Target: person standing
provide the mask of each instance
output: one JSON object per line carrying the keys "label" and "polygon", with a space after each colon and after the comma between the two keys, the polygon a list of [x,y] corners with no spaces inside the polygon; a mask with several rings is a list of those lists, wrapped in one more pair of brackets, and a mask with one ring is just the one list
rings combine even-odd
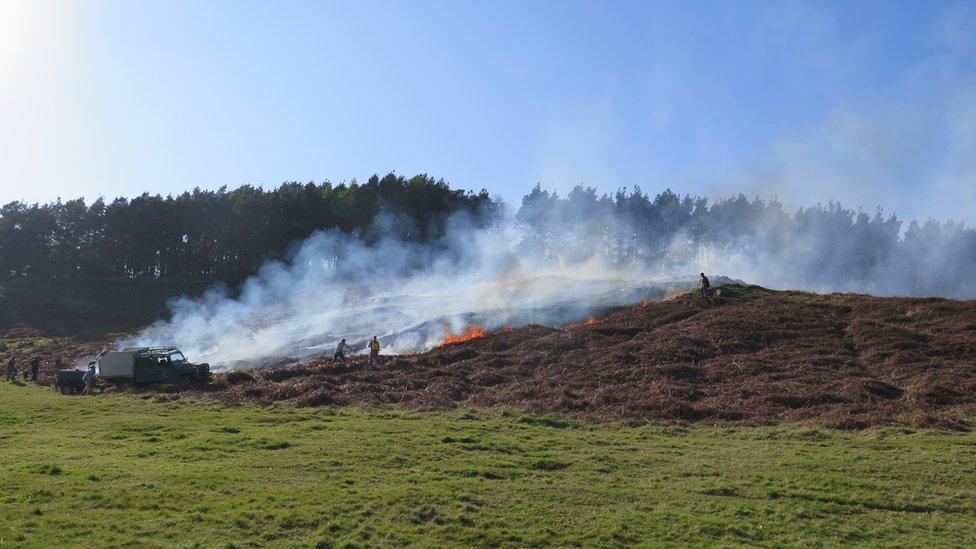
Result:
{"label": "person standing", "polygon": [[82,379],[84,386],[83,394],[91,394],[95,381],[95,367],[94,363],[89,365],[89,368],[83,376]]}
{"label": "person standing", "polygon": [[708,299],[710,292],[710,282],[706,276],[703,272],[699,274],[701,278],[700,284],[701,288],[701,295],[703,299]]}
{"label": "person standing", "polygon": [[369,343],[369,351],[370,349],[368,364],[369,367],[373,367],[377,366],[378,362],[378,357],[380,349],[380,344],[375,334],[373,338]]}
{"label": "person standing", "polygon": [[338,344],[335,352],[333,358],[334,361],[339,360],[345,360],[345,354],[348,350],[350,352],[354,350],[346,343],[346,339],[344,337]]}
{"label": "person standing", "polygon": [[36,383],[38,375],[41,358],[37,356],[34,356],[29,363],[29,368],[30,376],[29,380]]}
{"label": "person standing", "polygon": [[15,380],[16,376],[16,368],[15,359],[11,356],[6,363],[6,380],[11,381]]}

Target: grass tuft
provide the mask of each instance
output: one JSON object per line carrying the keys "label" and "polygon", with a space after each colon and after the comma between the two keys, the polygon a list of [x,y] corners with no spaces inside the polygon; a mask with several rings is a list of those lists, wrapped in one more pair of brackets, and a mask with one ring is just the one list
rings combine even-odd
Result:
{"label": "grass tuft", "polygon": [[889,427],[853,432],[790,423],[773,426],[606,424],[498,410],[428,412],[343,407],[310,410],[291,407],[223,406],[190,398],[165,403],[132,395],[71,399],[41,388],[0,384],[0,417],[4,420],[0,463],[12,464],[0,471],[0,539],[15,546],[334,547],[393,546],[590,546],[665,545],[842,546],[867,543],[886,546],[976,546],[976,477],[972,466],[976,435]]}

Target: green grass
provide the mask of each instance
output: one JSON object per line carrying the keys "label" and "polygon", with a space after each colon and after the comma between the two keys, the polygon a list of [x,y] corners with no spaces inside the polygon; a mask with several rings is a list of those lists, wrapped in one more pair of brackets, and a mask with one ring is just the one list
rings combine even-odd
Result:
{"label": "green grass", "polygon": [[126,545],[155,546],[389,546],[414,543],[431,546],[510,545],[514,546],[668,544],[829,545],[850,544],[923,546],[976,544],[976,436],[890,428],[851,433],[795,425],[782,427],[606,425],[496,411],[429,413],[388,410],[225,407],[209,401],[133,396],[63,397],[48,389],[0,384],[0,546]]}
{"label": "green grass", "polygon": [[25,353],[30,352],[35,349],[58,344],[65,340],[61,338],[57,339],[38,337],[25,337],[23,338],[0,338],[0,349],[11,352],[18,352]]}

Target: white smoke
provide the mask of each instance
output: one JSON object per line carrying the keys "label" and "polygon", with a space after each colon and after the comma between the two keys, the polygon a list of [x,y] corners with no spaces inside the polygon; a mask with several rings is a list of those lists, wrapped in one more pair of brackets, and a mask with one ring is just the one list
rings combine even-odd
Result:
{"label": "white smoke", "polygon": [[391,237],[367,247],[356,237],[334,231],[317,233],[303,242],[288,263],[271,262],[244,284],[236,298],[224,287],[215,287],[199,299],[181,298],[171,303],[172,318],[160,322],[119,346],[179,345],[193,361],[209,361],[216,370],[245,369],[272,362],[331,353],[341,338],[357,349],[363,349],[370,337],[378,336],[387,354],[426,350],[471,326],[489,330],[532,323],[559,325],[580,321],[602,308],[662,297],[665,292],[694,281],[667,281],[638,268],[608,267],[596,258],[567,265],[526,256],[516,248],[521,236],[510,222],[491,229],[473,228],[460,217],[452,219],[446,238],[432,246],[405,243]]}
{"label": "white smoke", "polygon": [[[911,241],[882,233],[896,226],[858,214],[856,232],[842,214],[828,212],[825,223],[808,225],[773,208],[749,214],[738,211],[718,228],[739,231],[727,244],[697,242],[687,227],[662,242],[668,246],[656,260],[641,255],[641,247],[658,245],[636,239],[641,230],[626,223],[603,198],[554,205],[550,202],[524,203],[517,218],[510,216],[491,228],[477,228],[462,215],[449,219],[444,238],[429,244],[407,243],[391,235],[366,246],[358,236],[333,231],[316,233],[303,242],[286,262],[270,262],[233,294],[225,287],[215,287],[199,299],[181,298],[171,303],[172,315],[120,346],[178,345],[195,361],[209,361],[216,370],[246,369],[269,363],[330,354],[341,339],[363,352],[370,337],[378,336],[386,354],[424,351],[471,327],[487,330],[533,323],[556,326],[577,322],[604,309],[661,297],[696,283],[699,270],[726,275],[769,287],[826,291],[865,292],[881,295],[937,295],[968,297],[975,291],[964,282],[973,270],[976,233],[961,230],[962,224],[943,232],[924,227]],[[393,235],[403,219],[384,217],[375,224]],[[570,196],[579,199],[591,191],[576,189]],[[873,230],[865,232],[863,224],[876,223]],[[721,220],[726,214],[711,212]]]}

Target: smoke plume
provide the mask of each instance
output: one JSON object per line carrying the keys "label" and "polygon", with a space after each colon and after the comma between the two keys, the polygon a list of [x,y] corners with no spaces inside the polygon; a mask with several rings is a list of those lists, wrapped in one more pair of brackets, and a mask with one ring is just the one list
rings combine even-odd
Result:
{"label": "smoke plume", "polygon": [[[651,202],[638,194],[597,198],[592,190],[578,189],[564,200],[537,190],[524,201],[517,216],[508,216],[487,228],[477,227],[461,214],[450,218],[444,237],[427,245],[406,242],[390,234],[367,246],[354,235],[333,231],[316,233],[301,244],[287,261],[268,263],[233,295],[227,287],[215,287],[198,299],[182,298],[171,303],[172,315],[122,345],[180,345],[192,360],[208,361],[218,370],[240,369],[331,353],[341,338],[362,352],[371,336],[379,337],[385,354],[422,351],[473,328],[488,330],[533,323],[557,326],[580,321],[607,308],[665,297],[668,293],[695,285],[699,270],[708,271],[716,283],[726,276],[772,287],[828,291],[862,291],[880,294],[916,294],[923,286],[943,295],[972,295],[972,289],[962,282],[976,264],[976,233],[957,224],[914,226],[900,238],[900,222],[891,217],[872,217],[831,206],[787,215],[776,203],[735,198],[708,206],[705,202],[663,193]],[[403,220],[383,219],[378,225],[393,227]],[[633,216],[624,211],[633,204],[642,205]]]}
{"label": "smoke plume", "polygon": [[460,215],[451,224],[447,237],[433,245],[418,245],[388,237],[369,247],[353,236],[336,231],[318,233],[305,240],[287,262],[267,263],[257,275],[246,281],[235,298],[225,286],[214,287],[199,299],[181,298],[170,303],[172,315],[120,346],[178,344],[195,361],[209,361],[218,370],[251,368],[266,363],[331,353],[342,337],[353,347],[364,351],[368,339],[378,335],[386,354],[425,350],[473,326],[488,330],[531,323],[558,325],[576,322],[601,309],[661,297],[667,292],[692,281],[665,281],[637,268],[608,268],[596,258],[564,265],[520,254],[514,244],[521,240],[515,227],[507,223],[491,229],[472,228]]}

